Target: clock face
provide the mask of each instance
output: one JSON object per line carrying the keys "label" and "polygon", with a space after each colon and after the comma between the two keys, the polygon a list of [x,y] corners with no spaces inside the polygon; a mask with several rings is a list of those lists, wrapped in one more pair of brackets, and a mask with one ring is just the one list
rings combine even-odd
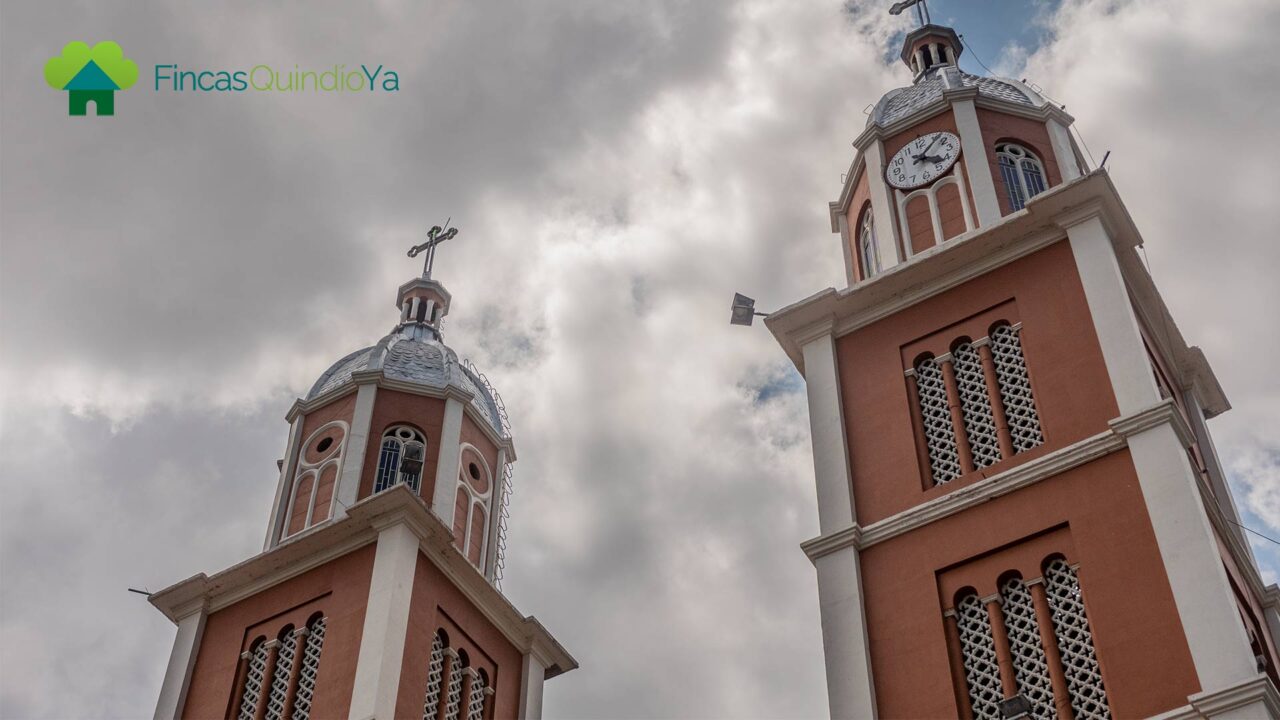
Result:
{"label": "clock face", "polygon": [[960,150],[959,137],[944,130],[920,136],[906,145],[891,158],[886,168],[886,179],[894,188],[905,189],[917,188],[929,184],[946,173],[952,166],[958,157]]}

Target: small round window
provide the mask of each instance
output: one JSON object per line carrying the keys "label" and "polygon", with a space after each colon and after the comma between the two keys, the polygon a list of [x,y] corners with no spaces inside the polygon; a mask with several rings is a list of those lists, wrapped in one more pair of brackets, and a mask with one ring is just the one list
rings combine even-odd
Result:
{"label": "small round window", "polygon": [[478,481],[481,479],[481,474],[480,469],[476,463],[473,462],[468,465],[468,471],[470,476],[473,480]]}
{"label": "small round window", "polygon": [[325,437],[319,441],[316,447],[316,452],[324,452],[328,450],[333,444],[333,438],[329,437]]}

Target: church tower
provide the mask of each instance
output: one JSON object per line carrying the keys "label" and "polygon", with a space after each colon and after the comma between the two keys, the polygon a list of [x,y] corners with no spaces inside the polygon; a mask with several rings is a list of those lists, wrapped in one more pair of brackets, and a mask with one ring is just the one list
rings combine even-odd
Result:
{"label": "church tower", "polygon": [[1201,350],[1186,344],[1136,252],[1143,239],[1105,170],[1088,168],[1069,131],[1073,118],[1024,82],[970,75],[956,65],[964,48],[953,30],[923,21],[906,38],[900,55],[914,80],[880,98],[857,139],[852,167],[829,216],[844,250],[848,287],[822,291],[772,314],[766,323],[807,382],[821,534],[802,545],[816,568],[831,715],[840,718],[1279,718],[1280,590],[1261,581],[1205,422],[1230,407]]}
{"label": "church tower", "polygon": [[543,681],[578,667],[576,662],[534,618],[521,615],[499,591],[505,542],[504,513],[516,453],[501,399],[486,379],[442,342],[441,322],[450,309],[451,295],[430,273],[436,246],[456,233],[435,228],[411,256],[426,251],[426,270],[397,291],[398,323],[386,337],[335,362],[288,412],[290,428],[262,553],[209,577],[202,573],[151,595],[150,602],[178,626],[154,718],[234,718],[238,720],[305,720],[309,718],[476,720],[540,717]]}

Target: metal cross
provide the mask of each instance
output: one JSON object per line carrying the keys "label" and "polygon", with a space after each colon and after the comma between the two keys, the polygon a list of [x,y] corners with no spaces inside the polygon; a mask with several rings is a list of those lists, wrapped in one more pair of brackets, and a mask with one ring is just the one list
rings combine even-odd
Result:
{"label": "metal cross", "polygon": [[932,23],[925,0],[903,0],[893,4],[889,11],[891,15],[899,15],[905,9],[915,6],[917,18],[922,26]]}
{"label": "metal cross", "polygon": [[408,257],[412,258],[425,251],[426,255],[424,263],[423,279],[430,279],[433,266],[436,247],[440,244],[454,237],[458,232],[457,228],[448,228],[449,220],[447,220],[443,228],[438,225],[432,227],[428,232],[428,241],[413,247],[407,253]]}

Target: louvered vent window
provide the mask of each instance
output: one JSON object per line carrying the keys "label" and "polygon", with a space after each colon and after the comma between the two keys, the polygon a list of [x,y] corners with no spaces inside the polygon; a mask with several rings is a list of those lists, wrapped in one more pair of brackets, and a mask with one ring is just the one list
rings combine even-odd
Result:
{"label": "louvered vent window", "polygon": [[1000,720],[999,704],[1003,697],[998,664],[988,613],[986,609],[976,595],[968,595],[956,605],[957,622],[964,661],[964,671],[974,718],[978,720]]}
{"label": "louvered vent window", "polygon": [[267,665],[269,651],[265,642],[261,642],[253,649],[248,660],[248,668],[241,698],[239,711],[237,716],[238,720],[254,720],[258,702],[265,690]]}
{"label": "louvered vent window", "polygon": [[308,720],[315,691],[321,653],[326,627],[326,619],[322,616],[312,621],[308,627],[309,631],[303,652],[302,663],[292,717],[292,720]]}
{"label": "louvered vent window", "polygon": [[1076,571],[1059,557],[1052,561],[1046,569],[1045,584],[1053,619],[1054,629],[1071,697],[1071,704],[1077,718],[1081,720],[1110,719],[1110,714],[1100,668],[1096,656]]}
{"label": "louvered vent window", "polygon": [[989,396],[982,363],[978,350],[970,343],[966,342],[953,349],[954,365],[963,414],[966,435],[972,452],[975,467],[982,468],[998,462],[1001,458],[995,422]]}
{"label": "louvered vent window", "polygon": [[1001,176],[1013,212],[1023,209],[1028,200],[1046,190],[1046,177],[1042,163],[1029,149],[1014,143],[1002,143],[995,148]]}
{"label": "louvered vent window", "polygon": [[444,665],[444,642],[440,633],[436,633],[433,639],[429,663],[426,693],[423,712],[423,720],[434,720],[437,716]]}
{"label": "louvered vent window", "polygon": [[935,485],[948,482],[961,474],[961,468],[950,411],[948,405],[948,395],[941,369],[935,359],[929,358],[919,362],[915,369],[921,413],[928,450],[929,460]]}
{"label": "louvered vent window", "polygon": [[275,641],[257,643],[241,670],[243,676],[236,719],[241,720],[253,720],[259,717],[269,720],[307,720],[314,691],[321,647],[324,637],[325,619],[321,616],[315,618],[305,629],[294,631],[293,626],[286,626]]}
{"label": "louvered vent window", "polygon": [[462,685],[465,667],[454,667],[448,682],[446,694],[445,720],[459,720],[462,703]]}
{"label": "louvered vent window", "polygon": [[1041,639],[1031,593],[1020,578],[1015,577],[1006,581],[1001,588],[1002,606],[1015,674],[1020,691],[1031,703],[1031,717],[1040,720],[1050,720],[1055,717],[1052,684],[1048,668],[1048,663]]}
{"label": "louvered vent window", "polygon": [[485,704],[485,692],[487,685],[487,677],[482,671],[476,673],[473,677],[470,696],[468,703],[467,716],[467,720],[483,720]]}
{"label": "louvered vent window", "polygon": [[[1039,720],[1053,720],[1068,700],[1077,720],[1111,720],[1101,672],[1095,653],[1076,570],[1059,556],[1044,563],[1044,578],[1025,581],[1015,576],[1000,583],[999,595],[981,600],[973,592],[957,600],[954,611],[955,623],[952,640],[960,646],[967,694],[974,719],[1000,719],[1000,705],[1005,696],[1000,676],[1014,677],[1016,693],[1030,703],[1029,717]],[[993,632],[993,618],[1002,622],[1004,633]],[[1066,698],[1055,698],[1055,688],[1065,688]],[[1040,618],[1048,618],[1053,628],[1041,627]]]}
{"label": "louvered vent window", "polygon": [[918,440],[927,451],[927,473],[931,485],[941,485],[972,471],[984,469],[1044,442],[1019,337],[1021,325],[1002,324],[993,328],[990,336],[971,341],[966,338],[957,339],[950,353],[919,360],[908,374],[918,406],[920,424]]}
{"label": "louvered vent window", "polygon": [[291,626],[281,634],[278,647],[276,662],[268,696],[266,710],[264,716],[265,720],[283,720],[284,716],[286,696],[289,688],[290,677],[292,672],[295,652],[295,644]]}
{"label": "louvered vent window", "polygon": [[1000,395],[1007,420],[1015,452],[1021,452],[1032,448],[1044,442],[1044,438],[1037,415],[1021,343],[1020,326],[1002,325],[994,329],[991,334],[991,348],[1000,391]]}

